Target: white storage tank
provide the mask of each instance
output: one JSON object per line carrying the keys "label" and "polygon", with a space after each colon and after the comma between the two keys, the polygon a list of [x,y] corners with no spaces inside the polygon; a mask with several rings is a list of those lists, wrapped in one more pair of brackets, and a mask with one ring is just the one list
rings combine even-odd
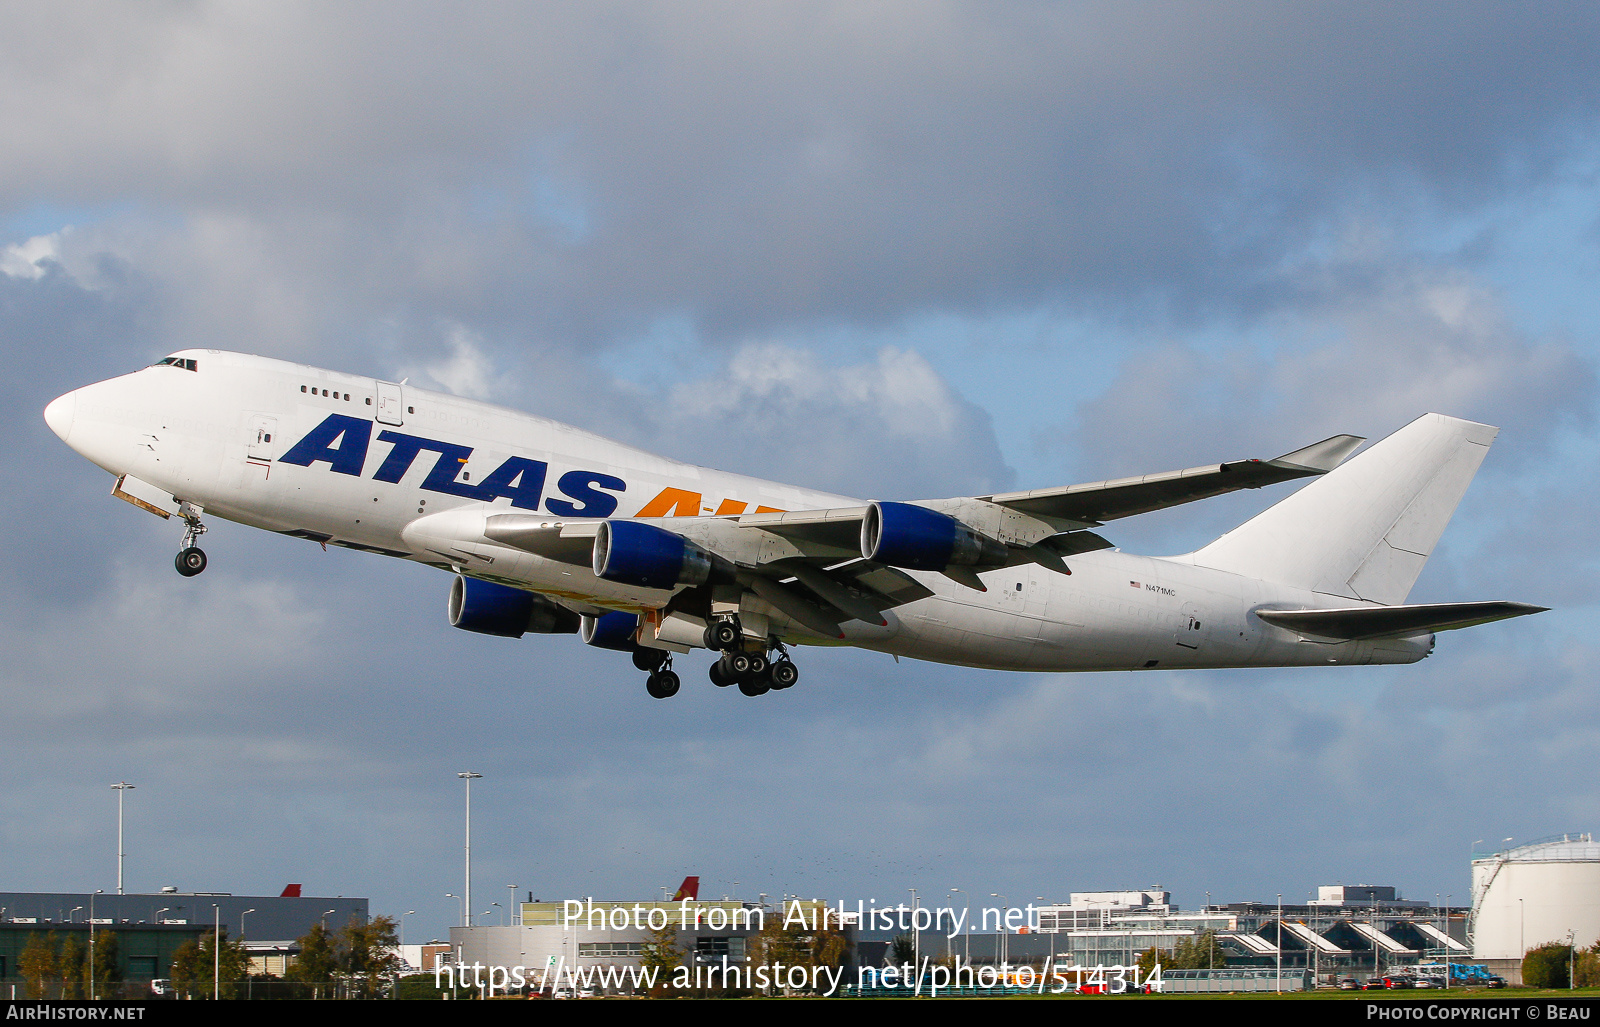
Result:
{"label": "white storage tank", "polygon": [[1583,949],[1600,939],[1600,847],[1589,833],[1556,836],[1473,859],[1473,908],[1471,930],[1474,959],[1520,959],[1527,950],[1549,942],[1566,943],[1570,932],[1576,945]]}

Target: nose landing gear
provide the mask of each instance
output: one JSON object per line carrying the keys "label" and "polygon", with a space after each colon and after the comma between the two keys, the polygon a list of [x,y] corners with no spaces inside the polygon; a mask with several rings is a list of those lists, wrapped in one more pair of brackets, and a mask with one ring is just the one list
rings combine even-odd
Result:
{"label": "nose landing gear", "polygon": [[180,503],[179,513],[186,525],[186,529],[179,553],[175,557],[175,567],[180,576],[191,577],[203,572],[207,565],[207,556],[196,544],[199,537],[207,531],[200,518],[202,513],[201,508],[187,502]]}

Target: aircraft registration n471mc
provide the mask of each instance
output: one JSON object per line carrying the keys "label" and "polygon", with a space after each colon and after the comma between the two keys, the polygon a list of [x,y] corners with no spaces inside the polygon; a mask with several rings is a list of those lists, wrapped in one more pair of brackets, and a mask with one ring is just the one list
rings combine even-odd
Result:
{"label": "aircraft registration n471mc", "polygon": [[[186,576],[204,570],[202,513],[322,543],[421,562],[454,573],[447,609],[451,625],[486,634],[579,633],[587,644],[628,652],[657,699],[679,690],[672,658],[700,647],[718,652],[710,680],[754,696],[797,683],[789,647],[805,644],[852,645],[911,658],[1000,670],[1067,671],[1412,663],[1432,652],[1434,633],[1543,610],[1506,601],[1402,605],[1498,429],[1430,413],[1346,462],[1364,440],[1343,434],[1269,460],[1247,460],[1058,488],[918,502],[863,501],[671,461],[553,421],[411,386],[249,355],[189,349],[141,370],[68,393],[47,406],[44,419],[71,447],[116,477],[112,495],[187,526],[176,568]],[[1161,558],[1122,554],[1094,529],[1118,518],[1299,478],[1317,479],[1195,553]]]}

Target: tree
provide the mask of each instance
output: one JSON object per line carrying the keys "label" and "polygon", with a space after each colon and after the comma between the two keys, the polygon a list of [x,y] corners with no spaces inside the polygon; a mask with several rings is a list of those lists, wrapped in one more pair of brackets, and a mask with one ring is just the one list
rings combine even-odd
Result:
{"label": "tree", "polygon": [[299,955],[286,974],[286,979],[305,985],[310,989],[312,998],[322,998],[325,988],[331,996],[331,988],[338,964],[333,936],[320,921],[313,924],[307,934],[298,939]]}
{"label": "tree", "polygon": [[678,942],[678,925],[669,917],[661,928],[650,930],[641,958],[641,967],[652,974],[649,994],[653,999],[677,993],[672,984],[672,977],[683,963],[684,953]]}
{"label": "tree", "polygon": [[393,917],[379,916],[361,924],[354,916],[340,933],[336,946],[336,959],[339,971],[346,979],[355,993],[349,997],[372,999],[379,997],[384,985],[394,980],[403,964],[399,956],[396,923]]}
{"label": "tree", "polygon": [[186,941],[175,950],[171,973],[174,988],[184,993],[186,997],[207,999],[217,995],[227,1000],[238,997],[239,987],[248,975],[248,957],[243,942],[229,941],[225,927],[219,931],[205,931],[198,940]]}
{"label": "tree", "polygon": [[1576,955],[1574,968],[1575,986],[1581,988],[1600,987],[1600,941]]}
{"label": "tree", "polygon": [[61,999],[72,1000],[80,998],[85,977],[85,953],[82,944],[75,933],[68,933],[62,943],[59,958],[59,974],[62,980],[61,991]]}
{"label": "tree", "polygon": [[92,967],[85,967],[92,973],[86,978],[88,986],[88,998],[110,998],[123,982],[120,964],[119,937],[115,931],[96,931],[91,928]]}
{"label": "tree", "polygon": [[53,983],[60,977],[60,970],[55,933],[51,932],[46,935],[33,932],[19,956],[19,971],[26,985],[26,998],[39,999],[49,998]]}
{"label": "tree", "polygon": [[[797,903],[781,918],[769,917],[764,928],[755,938],[751,958],[754,963],[769,965],[781,964],[793,966],[838,968],[844,962],[849,950],[848,938],[840,925],[837,912],[828,912],[825,908],[806,910]],[[914,961],[910,934],[895,939],[896,949],[904,940],[903,959],[897,954],[895,962],[910,963]],[[810,979],[820,981],[819,977],[812,975]]]}
{"label": "tree", "polygon": [[1227,957],[1218,940],[1215,931],[1208,930],[1193,938],[1180,940],[1162,964],[1164,969],[1196,969],[1219,968],[1226,966]]}
{"label": "tree", "polygon": [[1563,943],[1550,942],[1529,950],[1522,960],[1522,978],[1525,985],[1538,988],[1563,989],[1569,987],[1569,961],[1572,956],[1571,947]]}

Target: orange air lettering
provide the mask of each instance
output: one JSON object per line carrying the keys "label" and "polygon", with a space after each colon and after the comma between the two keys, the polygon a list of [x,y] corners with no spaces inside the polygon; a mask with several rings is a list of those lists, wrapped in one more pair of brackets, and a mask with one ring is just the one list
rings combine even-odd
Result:
{"label": "orange air lettering", "polygon": [[665,489],[637,512],[636,517],[699,516],[702,498],[699,493],[670,487]]}

